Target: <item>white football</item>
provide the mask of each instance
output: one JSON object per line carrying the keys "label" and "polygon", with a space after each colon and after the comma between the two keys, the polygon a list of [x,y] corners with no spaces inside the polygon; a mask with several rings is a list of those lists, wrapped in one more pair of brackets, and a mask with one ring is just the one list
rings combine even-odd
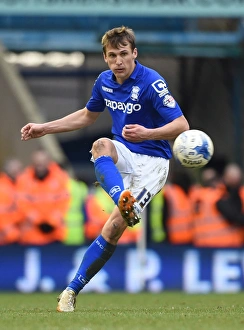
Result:
{"label": "white football", "polygon": [[212,157],[214,152],[214,148],[213,143],[211,139],[207,134],[200,130],[192,129],[180,134],[175,140],[173,146],[173,153],[176,160],[178,162],[184,167],[193,168],[199,168],[205,166],[209,162]]}

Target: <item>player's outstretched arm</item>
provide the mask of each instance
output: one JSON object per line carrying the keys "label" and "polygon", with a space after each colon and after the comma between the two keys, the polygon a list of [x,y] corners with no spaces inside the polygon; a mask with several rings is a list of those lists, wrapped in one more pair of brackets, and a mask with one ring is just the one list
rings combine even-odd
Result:
{"label": "player's outstretched arm", "polygon": [[33,123],[29,123],[21,129],[21,140],[25,141],[34,138],[38,138],[48,134],[58,133],[71,131],[79,129],[85,127],[89,126],[95,122],[98,117],[100,113],[95,112],[91,112],[86,108],[82,108],[84,109],[79,110],[64,117],[56,120],[40,124]]}
{"label": "player's outstretched arm", "polygon": [[42,124],[28,123],[28,124],[24,126],[21,130],[21,140],[25,140],[24,141],[28,140],[32,138],[37,138],[45,135],[44,129],[43,128],[44,124]]}

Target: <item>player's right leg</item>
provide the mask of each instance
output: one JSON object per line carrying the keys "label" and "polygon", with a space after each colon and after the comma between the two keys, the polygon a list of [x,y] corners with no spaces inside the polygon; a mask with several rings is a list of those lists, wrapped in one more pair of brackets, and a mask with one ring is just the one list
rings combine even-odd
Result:
{"label": "player's right leg", "polygon": [[125,189],[123,176],[134,172],[133,168],[134,162],[130,151],[121,143],[116,142],[107,138],[100,138],[94,142],[91,150],[92,156],[92,160],[94,163],[95,173],[98,181],[102,188],[107,192],[114,202],[118,206],[122,216],[128,225],[132,227],[140,221],[141,208],[129,190]]}
{"label": "player's right leg", "polygon": [[121,194],[118,202],[118,206],[121,214],[128,226],[132,227],[138,223],[140,222],[141,216],[142,215],[140,215],[142,211],[136,199],[132,194],[130,190],[124,190]]}

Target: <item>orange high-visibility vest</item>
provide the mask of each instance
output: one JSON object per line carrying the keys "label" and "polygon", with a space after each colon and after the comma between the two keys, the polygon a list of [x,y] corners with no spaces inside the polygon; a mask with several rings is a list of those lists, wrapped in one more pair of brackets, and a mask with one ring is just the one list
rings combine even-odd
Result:
{"label": "orange high-visibility vest", "polygon": [[[24,244],[31,244],[42,245],[57,241],[63,241],[66,234],[66,227],[64,217],[67,212],[69,206],[70,196],[68,188],[68,181],[69,177],[66,172],[61,169],[56,163],[51,163],[49,167],[49,173],[47,177],[42,180],[37,179],[34,175],[34,170],[30,165],[19,177],[17,181],[18,201],[18,206],[24,216],[24,219],[20,226],[21,233],[19,243]],[[47,233],[40,230],[40,226],[42,223],[46,223],[55,229],[51,232]]]}
{"label": "orange high-visibility vest", "polygon": [[192,243],[192,234],[193,214],[192,201],[191,203],[190,193],[186,194],[184,190],[178,185],[174,184],[166,184],[163,190],[163,194],[165,195],[169,209],[167,223],[168,241],[174,244],[187,244]]}
{"label": "orange high-visibility vest", "polygon": [[0,245],[9,244],[18,242],[20,232],[19,229],[19,224],[22,219],[22,215],[17,207],[17,200],[15,184],[5,173],[1,173],[0,178]]}
{"label": "orange high-visibility vest", "polygon": [[[199,190],[195,197],[196,211],[194,217],[193,242],[195,246],[200,247],[215,247],[219,248],[224,247],[241,247],[243,244],[243,235],[244,231],[239,227],[228,223],[228,222],[221,214],[216,207],[216,202],[222,197],[226,190],[220,186],[216,188],[209,187],[205,187],[199,188]],[[244,204],[244,192],[243,194],[243,206]]]}

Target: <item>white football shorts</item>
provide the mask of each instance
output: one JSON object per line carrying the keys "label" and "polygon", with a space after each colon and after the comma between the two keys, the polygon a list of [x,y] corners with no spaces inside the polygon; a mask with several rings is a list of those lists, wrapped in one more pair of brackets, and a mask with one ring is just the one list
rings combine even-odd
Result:
{"label": "white football shorts", "polygon": [[115,164],[121,174],[122,175],[125,189],[129,189],[137,200],[142,209],[148,204],[154,195],[155,195],[162,189],[166,182],[169,170],[169,160],[161,157],[157,157],[139,154],[131,152],[127,147],[120,142],[113,140],[112,141],[116,148],[118,155],[118,162]]}

